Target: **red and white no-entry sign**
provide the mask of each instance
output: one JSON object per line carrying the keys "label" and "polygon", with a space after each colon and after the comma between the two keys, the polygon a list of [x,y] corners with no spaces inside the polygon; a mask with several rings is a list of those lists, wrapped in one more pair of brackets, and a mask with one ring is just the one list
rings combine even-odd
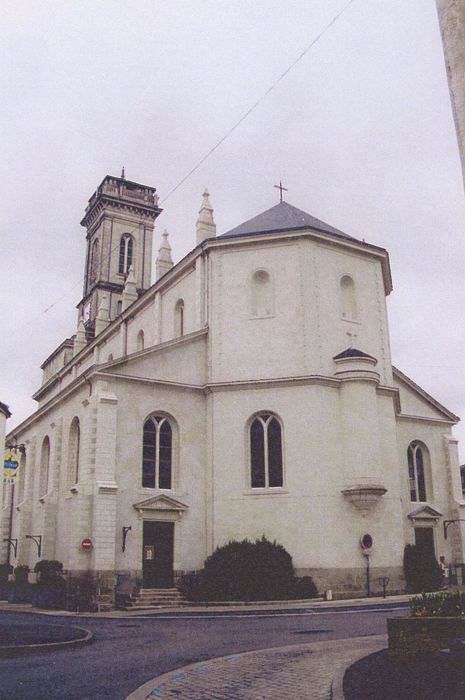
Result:
{"label": "red and white no-entry sign", "polygon": [[93,544],[91,539],[89,538],[84,538],[81,543],[81,548],[86,551],[89,551],[93,549]]}

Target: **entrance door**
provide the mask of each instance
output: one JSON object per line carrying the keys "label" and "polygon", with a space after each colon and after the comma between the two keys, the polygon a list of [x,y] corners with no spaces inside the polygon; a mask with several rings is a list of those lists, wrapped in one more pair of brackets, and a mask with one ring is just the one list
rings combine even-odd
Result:
{"label": "entrance door", "polygon": [[172,587],[174,582],[173,565],[174,523],[170,522],[159,522],[145,521],[143,524],[143,586],[147,588],[168,588]]}
{"label": "entrance door", "polygon": [[419,551],[421,551],[422,555],[425,560],[430,560],[435,558],[434,537],[433,528],[429,527],[425,528],[414,528],[415,536],[415,543]]}

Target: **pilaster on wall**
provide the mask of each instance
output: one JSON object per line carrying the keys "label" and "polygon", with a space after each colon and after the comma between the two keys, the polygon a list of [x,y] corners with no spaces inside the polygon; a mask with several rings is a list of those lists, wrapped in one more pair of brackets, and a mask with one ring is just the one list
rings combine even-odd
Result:
{"label": "pilaster on wall", "polygon": [[204,297],[205,293],[205,265],[203,256],[199,256],[196,260],[195,267],[195,328],[199,329],[204,327],[205,323],[204,313],[205,305]]}
{"label": "pilaster on wall", "polygon": [[[462,493],[458,452],[458,440],[449,435],[444,435],[444,449],[446,464],[451,507],[449,513],[449,518],[461,520],[465,518],[465,503]],[[452,558],[454,563],[465,563],[465,522],[458,522],[447,529],[450,542]]]}
{"label": "pilaster on wall", "polygon": [[26,454],[26,467],[24,491],[24,495],[22,503],[17,503],[14,515],[14,532],[13,536],[18,539],[18,564],[23,564],[32,565],[31,559],[32,553],[31,545],[36,546],[29,539],[25,539],[27,534],[31,534],[32,516],[32,508],[34,493],[34,481],[36,458],[36,451],[37,439],[34,435],[30,440],[25,442]]}
{"label": "pilaster on wall", "polygon": [[116,474],[117,463],[116,448],[118,399],[111,390],[107,382],[99,381],[95,386],[96,424],[95,473],[92,514],[93,562],[94,570],[115,570],[115,546],[117,491]]}
{"label": "pilaster on wall", "polygon": [[[2,502],[2,507],[0,513],[0,532],[1,536],[0,549],[0,562],[7,562],[8,543],[3,540],[8,537],[11,508],[12,485],[8,484],[5,484],[2,494],[3,501]],[[13,563],[11,555],[10,557],[10,563]]]}
{"label": "pilaster on wall", "polygon": [[63,429],[63,419],[59,417],[51,426],[53,433],[53,451],[50,462],[50,472],[48,492],[44,499],[42,504],[43,516],[42,541],[42,546],[41,559],[55,559],[56,545],[57,514],[58,510],[58,496],[61,466],[67,467],[63,464],[62,455]]}
{"label": "pilaster on wall", "polygon": [[162,339],[161,330],[161,294],[158,292],[155,296],[154,300],[153,309],[153,317],[154,339],[153,344],[156,345],[160,343]]}

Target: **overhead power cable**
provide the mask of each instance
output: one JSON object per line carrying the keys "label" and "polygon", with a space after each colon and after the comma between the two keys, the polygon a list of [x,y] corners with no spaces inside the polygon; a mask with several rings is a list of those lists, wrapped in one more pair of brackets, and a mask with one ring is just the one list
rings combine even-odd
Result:
{"label": "overhead power cable", "polygon": [[[229,137],[247,118],[305,56],[338,20],[355,0],[349,0],[346,4],[316,36],[312,40],[273,83],[224,135],[221,139],[216,142],[209,150],[189,171],[161,200],[161,203],[165,201],[186,182],[186,181]],[[84,276],[51,304],[41,312],[46,313],[54,307],[64,298],[79,285],[83,283],[85,276]],[[115,246],[108,255],[112,255]]]}
{"label": "overhead power cable", "polygon": [[324,35],[337,21],[355,0],[350,0],[343,8],[319,33],[297,57],[274,82],[225,134],[222,138],[217,141],[210,149],[191,169],[166,195],[161,201],[165,201],[186,182],[186,181],[228,138],[247,118],[303,58]]}

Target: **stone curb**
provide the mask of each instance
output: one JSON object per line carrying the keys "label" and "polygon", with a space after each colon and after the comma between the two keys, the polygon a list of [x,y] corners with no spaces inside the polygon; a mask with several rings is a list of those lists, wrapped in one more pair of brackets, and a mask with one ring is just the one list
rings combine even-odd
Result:
{"label": "stone curb", "polygon": [[255,611],[266,612],[281,610],[285,613],[290,613],[294,610],[307,609],[312,612],[326,612],[370,609],[374,607],[383,607],[406,606],[413,595],[390,596],[386,598],[379,597],[355,599],[341,599],[330,602],[326,601],[311,599],[304,601],[294,601],[290,603],[285,601],[234,603],[204,606],[160,607],[143,610],[124,610],[95,613],[53,610],[34,608],[29,604],[13,604],[0,601],[0,611],[42,614],[55,616],[78,617],[94,617],[99,619],[110,618],[153,616],[157,613],[161,616],[172,615],[186,616],[197,613],[234,612],[251,612]]}
{"label": "stone curb", "polygon": [[83,636],[77,639],[64,641],[35,644],[29,644],[14,646],[0,646],[0,657],[14,657],[37,652],[49,652],[83,646],[92,642],[94,638],[94,634],[89,630],[79,627],[73,627],[73,629],[77,629],[83,631]]}
{"label": "stone curb", "polygon": [[[139,687],[125,698],[125,700],[147,700],[155,690],[168,683],[176,680],[179,676],[188,674],[191,670],[205,667],[206,663],[210,667],[214,665],[218,665],[233,658],[237,659],[249,657],[255,654],[266,652],[272,659],[273,653],[280,653],[288,651],[303,650],[326,652],[332,652],[342,651],[348,647],[352,648],[357,644],[362,644],[362,646],[350,661],[350,665],[359,659],[382,648],[387,642],[386,634],[373,636],[344,639],[339,639],[279,647],[274,647],[227,655],[199,661],[170,671],[159,676],[154,677]],[[331,700],[344,700],[343,687],[343,679],[347,668],[346,663],[338,666],[337,660],[334,664],[335,671],[331,691]],[[270,695],[270,700],[274,697]]]}

